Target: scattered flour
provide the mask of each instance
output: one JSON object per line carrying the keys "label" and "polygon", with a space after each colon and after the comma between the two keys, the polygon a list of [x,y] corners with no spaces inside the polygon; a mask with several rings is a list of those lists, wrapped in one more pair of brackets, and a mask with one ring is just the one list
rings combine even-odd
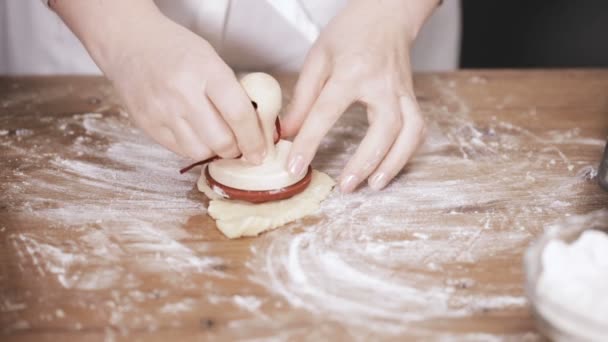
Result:
{"label": "scattered flour", "polygon": [[[7,245],[16,256],[20,272],[33,272],[40,283],[49,282],[72,293],[111,292],[111,298],[92,304],[84,294],[67,299],[50,297],[33,299],[0,301],[0,309],[11,313],[30,312],[11,320],[11,330],[35,328],[52,319],[73,319],[75,329],[89,328],[71,312],[94,312],[117,333],[126,336],[129,331],[182,325],[181,317],[205,305],[231,305],[250,315],[241,321],[230,321],[226,328],[233,337],[248,329],[280,331],[279,341],[314,335],[322,339],[339,327],[358,340],[371,336],[392,336],[406,332],[422,339],[440,336],[445,340],[472,340],[535,339],[526,334],[511,336],[484,332],[444,336],[431,326],[438,319],[464,319],[495,311],[522,310],[526,303],[521,286],[522,270],[514,264],[526,244],[542,231],[547,218],[576,214],[576,202],[599,200],[587,191],[595,169],[585,159],[563,149],[565,145],[602,149],[601,140],[583,136],[579,129],[557,130],[539,135],[495,117],[480,123],[470,117],[473,110],[457,93],[456,80],[446,83],[437,77],[433,86],[438,98],[422,104],[429,126],[429,138],[405,171],[387,190],[377,193],[365,187],[351,195],[331,194],[319,214],[250,241],[251,246],[245,269],[248,279],[232,279],[220,271],[227,261],[216,256],[218,246],[205,240],[213,232],[194,228],[188,221],[205,222],[202,196],[195,191],[196,172],[180,176],[176,170],[188,163],[146,139],[129,125],[124,115],[89,113],[43,117],[47,129],[59,132],[61,144],[52,141],[44,130],[25,126],[0,131],[0,152],[14,156],[0,162],[12,171],[10,182],[0,183],[4,205],[28,229],[16,230],[4,223]],[[336,177],[365,133],[366,118],[360,107],[347,114],[350,125],[341,120],[323,142],[314,166]],[[227,280],[254,287],[266,293],[254,296],[221,292]],[[496,271],[491,267],[499,267],[514,281],[479,281],[480,275]],[[474,77],[465,82],[482,90],[490,80]],[[172,293],[198,293],[195,300],[176,301]],[[506,106],[517,98],[495,99],[491,106]],[[152,277],[160,282],[162,288],[150,288],[146,280]],[[283,310],[271,316],[264,311],[268,306]],[[534,108],[533,114],[540,116],[542,108]],[[59,306],[65,315],[56,315]],[[10,101],[34,101],[30,98]]]}
{"label": "scattered flour", "polygon": [[27,308],[27,305],[24,303],[15,303],[10,300],[10,299],[6,298],[1,302],[0,303],[0,312],[7,313],[5,312],[10,312],[23,310]]}
{"label": "scattered flour", "polygon": [[161,307],[160,312],[168,314],[177,314],[183,312],[190,312],[195,309],[195,304],[197,303],[193,300],[191,299],[187,299],[182,301],[172,303],[168,303]]}
{"label": "scattered flour", "polygon": [[[565,155],[561,145],[571,144],[592,145],[600,151],[602,144],[580,135],[580,130],[556,131],[541,136],[511,123],[491,118],[484,124],[475,123],[470,117],[472,110],[451,87],[438,81],[435,85],[446,105],[423,104],[423,111],[428,115],[429,133],[427,141],[405,172],[383,192],[374,192],[365,187],[350,195],[333,194],[324,203],[320,214],[308,225],[293,224],[257,239],[252,247],[253,258],[248,262],[252,279],[283,298],[294,307],[302,308],[315,316],[346,325],[355,333],[364,334],[369,331],[388,336],[415,332],[421,336],[437,336],[422,327],[442,319],[459,319],[486,312],[524,309],[527,302],[521,289],[523,275],[519,262],[523,248],[543,230],[548,217],[561,217],[575,212],[578,201],[593,201],[585,190],[590,178],[572,175],[570,171],[587,174],[593,166],[580,163],[576,155]],[[349,113],[349,126],[340,121],[322,143],[315,167],[337,176],[365,133],[366,117],[359,107]],[[483,272],[496,272],[495,268],[512,275],[513,283],[489,282],[466,281]],[[470,80],[476,84],[484,84],[483,80]]]}
{"label": "scattered flour", "polygon": [[257,311],[260,307],[262,304],[262,300],[254,296],[244,296],[236,295],[232,297],[235,303],[235,304],[244,309],[248,311]]}
{"label": "scattered flour", "polygon": [[[40,283],[78,293],[112,290],[113,298],[91,307],[84,296],[75,295],[66,300],[59,296],[33,299],[39,304],[23,307],[31,313],[27,322],[15,320],[4,331],[23,329],[56,319],[67,318],[81,328],[80,317],[72,316],[56,307],[93,312],[120,331],[139,326],[154,327],[164,323],[174,325],[179,323],[179,313],[185,312],[187,303],[171,305],[163,300],[163,292],[145,285],[149,277],[161,277],[155,282],[167,289],[191,289],[199,286],[201,278],[224,279],[228,276],[215,268],[225,262],[208,250],[206,242],[190,242],[192,234],[184,227],[189,219],[204,215],[205,211],[199,197],[189,196],[197,177],[193,174],[181,175],[176,171],[187,162],[148,140],[132,128],[123,117],[99,113],[86,113],[77,115],[59,116],[48,123],[49,128],[62,133],[71,143],[59,145],[34,129],[17,129],[0,136],[0,151],[17,156],[11,182],[0,183],[5,209],[21,222],[19,231],[7,222],[4,235],[21,271],[32,275]],[[174,318],[164,321],[145,314],[151,306],[141,304],[152,300],[159,313],[174,313]],[[16,306],[6,308],[15,311]]]}

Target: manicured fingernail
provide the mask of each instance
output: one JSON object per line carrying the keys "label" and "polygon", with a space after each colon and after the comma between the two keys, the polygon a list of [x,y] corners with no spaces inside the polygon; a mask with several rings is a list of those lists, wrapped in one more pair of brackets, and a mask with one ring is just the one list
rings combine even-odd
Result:
{"label": "manicured fingernail", "polygon": [[298,177],[303,174],[304,169],[304,165],[303,156],[299,155],[297,155],[291,159],[288,165],[288,171],[294,176]]}
{"label": "manicured fingernail", "polygon": [[378,190],[382,189],[385,185],[386,180],[386,176],[384,172],[379,172],[371,177],[369,180],[369,185],[372,189],[377,191]]}
{"label": "manicured fingernail", "polygon": [[351,174],[352,175],[348,175],[341,179],[340,186],[342,192],[347,193],[352,192],[355,188],[358,182],[357,183],[357,178],[356,176]]}

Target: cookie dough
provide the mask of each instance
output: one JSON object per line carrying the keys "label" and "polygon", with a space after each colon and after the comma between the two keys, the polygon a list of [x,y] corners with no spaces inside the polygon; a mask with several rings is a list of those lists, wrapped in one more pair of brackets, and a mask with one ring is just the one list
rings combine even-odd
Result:
{"label": "cookie dough", "polygon": [[301,193],[285,200],[256,204],[240,201],[228,200],[224,199],[209,187],[203,173],[197,183],[198,189],[211,199],[208,209],[209,215],[216,220],[217,227],[225,236],[231,239],[247,236],[256,236],[265,231],[276,228],[296,220],[315,213],[324,199],[328,196],[335,184],[334,180],[325,173],[313,170],[311,182],[308,188]]}

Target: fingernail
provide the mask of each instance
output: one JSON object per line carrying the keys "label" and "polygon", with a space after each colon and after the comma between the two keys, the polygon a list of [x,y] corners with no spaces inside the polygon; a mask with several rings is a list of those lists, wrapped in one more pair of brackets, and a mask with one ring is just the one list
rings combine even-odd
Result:
{"label": "fingernail", "polygon": [[377,191],[378,190],[382,189],[385,185],[386,178],[386,174],[382,172],[381,172],[372,176],[369,180],[369,185],[372,189]]}
{"label": "fingernail", "polygon": [[347,193],[352,192],[355,188],[357,184],[357,178],[356,176],[351,174],[346,176],[342,179],[340,183],[340,187],[342,192]]}
{"label": "fingernail", "polygon": [[301,155],[297,155],[291,159],[288,165],[288,170],[293,176],[298,177],[303,173],[304,169],[304,165],[303,156]]}

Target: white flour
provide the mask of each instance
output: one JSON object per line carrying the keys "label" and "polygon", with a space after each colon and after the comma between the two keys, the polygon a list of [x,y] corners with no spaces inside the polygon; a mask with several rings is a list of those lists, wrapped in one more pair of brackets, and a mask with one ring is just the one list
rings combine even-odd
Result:
{"label": "white flour", "polygon": [[[561,328],[567,329],[574,332],[579,336],[590,334],[593,329],[579,321],[589,322],[591,326],[604,327],[603,334],[608,333],[608,234],[597,230],[587,230],[577,240],[570,244],[557,240],[552,241],[547,244],[542,254],[542,272],[537,284],[536,292],[539,297],[539,307],[545,318]],[[573,318],[570,314],[574,314],[578,318]],[[597,336],[603,335],[597,332]]]}
{"label": "white flour", "polygon": [[[216,232],[185,227],[188,220],[207,223],[201,197],[195,190],[196,172],[180,176],[176,170],[188,163],[156,145],[131,128],[124,117],[92,113],[47,119],[48,129],[61,131],[65,147],[59,152],[45,133],[27,128],[0,130],[0,149],[21,155],[18,161],[10,165],[14,182],[0,184],[5,204],[26,229],[15,231],[9,222],[0,224],[23,272],[34,271],[39,282],[54,282],[69,291],[96,291],[113,288],[112,297],[92,304],[76,296],[67,302],[54,298],[41,298],[34,308],[13,300],[3,304],[2,310],[39,312],[14,321],[9,329],[26,329],[58,318],[57,309],[75,321],[74,329],[83,328],[82,323],[68,313],[80,310],[99,313],[99,320],[126,334],[131,329],[182,326],[181,316],[210,304],[246,312],[250,316],[228,323],[228,333],[238,336],[249,327],[273,328],[286,340],[311,333],[307,322],[321,338],[337,325],[356,339],[371,335],[386,336],[407,332],[420,337],[437,336],[449,340],[461,338],[471,340],[534,339],[536,334],[506,335],[478,331],[450,337],[431,327],[436,319],[456,320],[511,310],[526,310],[521,285],[520,254],[529,241],[541,232],[547,219],[576,213],[576,203],[597,200],[587,192],[596,173],[595,166],[562,147],[571,146],[600,151],[603,141],[582,135],[577,127],[539,135],[494,117],[479,123],[471,119],[471,108],[454,89],[456,80],[446,85],[437,79],[434,86],[442,100],[421,103],[430,127],[428,141],[402,175],[386,191],[375,193],[365,187],[351,195],[332,194],[319,214],[252,240],[246,271],[248,279],[231,279],[221,269],[232,261],[215,256],[218,247],[205,239]],[[340,121],[323,142],[314,166],[336,177],[366,131],[365,117],[359,107],[348,114],[353,126]],[[480,281],[480,274],[496,272],[490,265],[501,265],[505,279]],[[224,281],[236,281],[245,288],[241,294],[223,292]],[[482,93],[488,80],[479,76],[466,81]],[[161,288],[147,288],[147,277],[160,277]],[[495,99],[491,106],[506,106],[516,98]],[[191,293],[193,297],[177,301],[171,294]],[[264,311],[268,307],[284,310],[272,316]],[[523,109],[529,115],[537,115],[543,108]],[[298,317],[284,313],[299,312]]]}
{"label": "white flour", "polygon": [[[26,210],[36,216],[69,224],[81,232],[68,251],[59,249],[45,242],[44,234],[16,234],[9,236],[18,251],[25,250],[36,264],[38,259],[47,264],[46,270],[58,275],[58,280],[67,288],[106,288],[112,286],[126,274],[116,266],[118,260],[137,254],[134,267],[151,271],[174,270],[180,272],[202,272],[220,260],[210,256],[203,256],[178,242],[190,236],[180,228],[189,214],[204,212],[201,204],[183,195],[192,189],[193,175],[181,176],[176,172],[181,164],[172,154],[142,138],[140,134],[115,119],[104,120],[99,112],[75,116],[69,122],[72,126],[80,121],[86,133],[74,139],[74,144],[61,154],[69,156],[81,154],[89,158],[103,158],[103,165],[78,158],[70,159],[58,156],[49,156],[49,168],[40,170],[34,175],[15,185],[14,191],[8,195],[26,199],[21,210]],[[93,264],[101,266],[101,270],[83,275],[76,272],[68,277],[69,269],[76,264]],[[90,134],[118,140],[102,150],[91,142]],[[57,193],[68,199],[50,206],[48,197],[56,197]],[[91,198],[89,193],[108,193],[106,198]]]}
{"label": "white flour", "polygon": [[[165,289],[196,289],[202,278],[226,279],[227,275],[215,268],[224,264],[223,260],[208,251],[205,243],[190,244],[192,233],[184,229],[187,220],[204,215],[205,211],[200,199],[189,195],[197,178],[194,174],[180,175],[178,171],[186,162],[145,138],[127,124],[126,118],[93,113],[59,117],[50,122],[48,129],[57,130],[70,142],[59,151],[56,144],[38,132],[21,129],[0,136],[0,148],[21,155],[12,174],[16,181],[2,184],[3,204],[7,204],[12,216],[19,219],[22,230],[15,230],[9,222],[2,222],[0,226],[9,228],[4,235],[23,272],[34,275],[39,283],[55,284],[75,293],[69,300],[43,296],[23,305],[33,319],[27,322],[18,321],[5,327],[5,331],[28,329],[38,323],[62,319],[55,313],[82,310],[100,315],[106,323],[122,331],[142,325],[153,328],[163,323],[174,325],[179,324],[179,317],[171,319],[149,316],[156,306],[158,315],[183,313],[192,302],[164,303]],[[79,291],[98,291],[112,288],[113,298],[91,303]],[[75,329],[83,328],[80,317],[68,316]],[[154,276],[161,288],[151,288],[145,280]],[[27,148],[20,138],[29,138]],[[152,299],[155,305],[142,305]],[[72,309],[61,311],[65,306]]]}
{"label": "white flour", "polygon": [[[443,106],[423,105],[423,110],[429,115],[430,131],[426,144],[404,173],[385,191],[376,193],[364,187],[352,195],[334,194],[323,203],[321,214],[305,227],[296,224],[262,236],[251,249],[255,256],[248,264],[252,279],[286,299],[293,306],[302,308],[325,320],[347,323],[355,336],[371,330],[378,334],[418,334],[428,336],[423,326],[439,319],[457,319],[495,310],[520,309],[527,303],[521,291],[520,253],[530,240],[542,230],[547,217],[565,216],[584,193],[584,183],[593,179],[595,168],[573,156],[568,156],[560,149],[563,144],[594,145],[599,152],[604,141],[580,136],[580,130],[552,131],[540,136],[513,124],[492,118],[485,125],[477,125],[469,117],[471,109],[454,91],[435,83],[447,103]],[[365,116],[356,110],[351,114],[356,117],[354,127],[339,122],[322,144],[316,167],[336,177],[365,132]],[[470,278],[484,268],[486,272],[515,273],[516,283],[476,283]],[[512,154],[524,152],[527,158],[516,162]],[[330,147],[342,151],[337,155],[324,155]],[[502,266],[500,270],[486,269],[489,263]],[[531,142],[541,146],[533,149]]]}

